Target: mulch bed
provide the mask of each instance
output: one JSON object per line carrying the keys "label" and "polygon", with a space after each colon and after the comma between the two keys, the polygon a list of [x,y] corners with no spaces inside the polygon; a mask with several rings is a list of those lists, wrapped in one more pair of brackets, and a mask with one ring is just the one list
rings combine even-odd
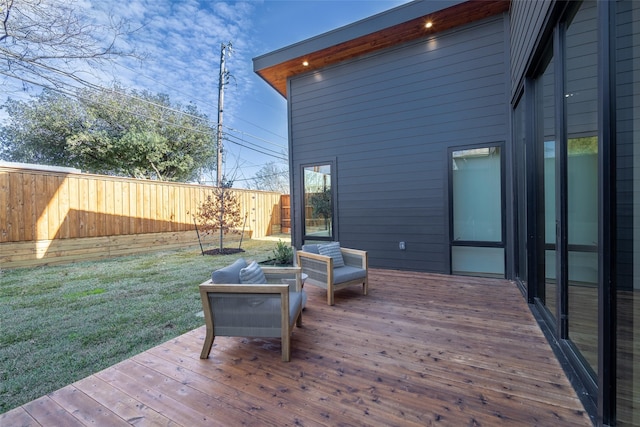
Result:
{"label": "mulch bed", "polygon": [[202,255],[227,255],[241,253],[246,251],[244,249],[234,248],[225,248],[221,249],[217,248],[218,249],[213,249],[204,251]]}

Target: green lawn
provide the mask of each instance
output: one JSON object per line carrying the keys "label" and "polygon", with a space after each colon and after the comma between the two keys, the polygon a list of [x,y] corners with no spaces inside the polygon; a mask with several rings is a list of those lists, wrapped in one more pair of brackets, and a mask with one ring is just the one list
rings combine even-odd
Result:
{"label": "green lawn", "polygon": [[202,310],[197,285],[209,278],[211,271],[232,262],[240,256],[261,261],[272,257],[276,242],[260,240],[248,240],[243,243],[244,254],[217,256],[202,256],[199,249],[165,252],[117,258],[103,261],[77,263],[66,265],[0,271],[0,414],[37,398],[204,324],[204,319],[195,314]]}

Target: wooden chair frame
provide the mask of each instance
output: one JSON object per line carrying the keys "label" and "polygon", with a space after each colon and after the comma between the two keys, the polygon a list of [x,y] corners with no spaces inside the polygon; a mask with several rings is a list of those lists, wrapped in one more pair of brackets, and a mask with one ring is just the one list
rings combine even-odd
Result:
{"label": "wooden chair frame", "polygon": [[334,305],[334,292],[352,285],[362,285],[364,295],[368,295],[368,255],[366,251],[347,248],[340,248],[346,266],[365,269],[365,277],[340,283],[334,283],[333,259],[331,257],[298,250],[296,251],[297,265],[301,267],[304,273],[308,275],[305,284],[317,286],[327,290],[327,305]]}
{"label": "wooden chair frame", "polygon": [[[290,339],[293,329],[289,306],[289,294],[290,288],[288,284],[261,284],[257,285],[239,284],[213,284],[211,279],[199,285],[199,289],[205,318],[206,330],[206,336],[200,358],[205,359],[209,356],[215,337],[215,329],[213,308],[209,296],[213,294],[241,294],[254,295],[258,297],[268,295],[277,295],[281,301],[280,308],[281,319],[279,331],[282,342],[282,360],[286,362],[290,361],[291,348]],[[263,267],[263,271],[268,280],[295,280],[295,291],[300,293],[302,288],[301,279],[301,269],[297,267]],[[300,304],[294,315],[296,327],[302,326],[302,304]],[[249,308],[246,315],[250,315]],[[279,336],[274,334],[268,336]]]}

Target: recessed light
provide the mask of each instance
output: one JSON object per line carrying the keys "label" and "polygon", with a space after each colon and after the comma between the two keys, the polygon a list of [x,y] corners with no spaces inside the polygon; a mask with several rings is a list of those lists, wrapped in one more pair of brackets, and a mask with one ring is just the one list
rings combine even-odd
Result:
{"label": "recessed light", "polygon": [[433,24],[431,21],[428,21],[427,23],[426,21],[425,28],[430,28],[434,25]]}
{"label": "recessed light", "polygon": [[302,65],[306,67],[309,66],[309,62],[305,60],[305,61],[302,62]]}

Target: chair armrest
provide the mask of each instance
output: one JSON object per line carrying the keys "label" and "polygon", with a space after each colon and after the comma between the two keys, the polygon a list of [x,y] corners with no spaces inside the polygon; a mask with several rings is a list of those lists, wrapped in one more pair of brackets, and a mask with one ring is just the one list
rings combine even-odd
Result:
{"label": "chair armrest", "polygon": [[284,283],[283,280],[295,280],[295,289],[291,289],[297,292],[300,292],[302,288],[302,282],[301,278],[302,270],[300,267],[262,267],[262,270],[266,278],[268,283]]}
{"label": "chair armrest", "polygon": [[251,284],[214,284],[209,280],[199,285],[200,294],[215,293],[244,293],[267,294],[273,294],[288,292],[288,285],[284,284],[257,284],[259,285]]}
{"label": "chair armrest", "polygon": [[332,257],[301,251],[296,252],[298,266],[301,267],[303,272],[308,275],[310,280],[322,283],[328,283],[333,271],[333,261]]}
{"label": "chair armrest", "polygon": [[368,255],[367,251],[347,248],[340,248],[342,253],[345,264],[349,266],[360,268],[367,270],[368,268]]}

